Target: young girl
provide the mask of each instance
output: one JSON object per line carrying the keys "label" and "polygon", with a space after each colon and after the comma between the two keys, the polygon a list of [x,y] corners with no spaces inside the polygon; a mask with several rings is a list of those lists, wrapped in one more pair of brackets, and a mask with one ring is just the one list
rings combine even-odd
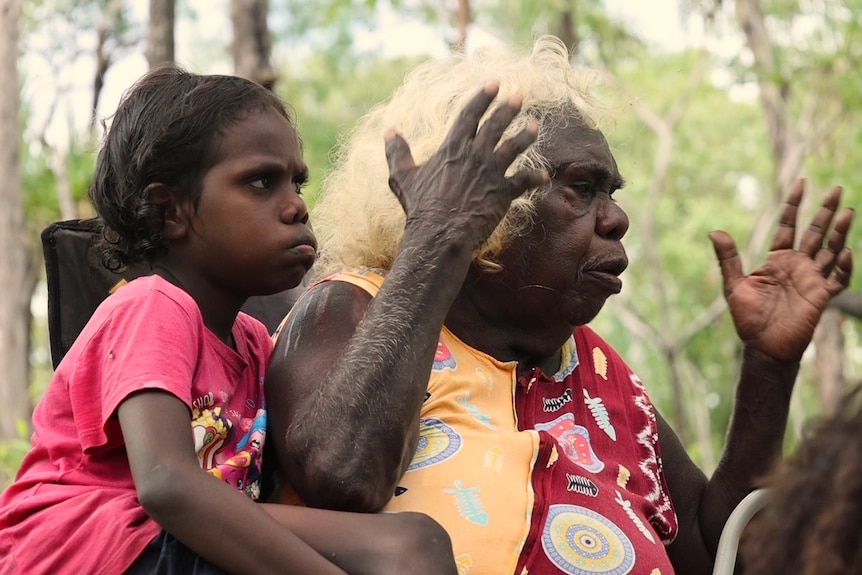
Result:
{"label": "young girl", "polygon": [[32,446],[13,485],[0,495],[0,574],[75,573],[456,573],[450,542],[442,528],[423,514],[364,515],[258,503],[266,422],[263,382],[272,345],[266,327],[239,310],[248,297],[279,292],[297,285],[315,260],[316,243],[300,191],[308,176],[299,139],[283,103],[268,90],[238,77],[194,75],[168,66],[148,73],[126,94],[115,115],[99,155],[90,197],[105,227],[105,264],[115,269],[139,260],[149,262],[154,273],[126,284],[102,303],[57,369],[33,417]]}

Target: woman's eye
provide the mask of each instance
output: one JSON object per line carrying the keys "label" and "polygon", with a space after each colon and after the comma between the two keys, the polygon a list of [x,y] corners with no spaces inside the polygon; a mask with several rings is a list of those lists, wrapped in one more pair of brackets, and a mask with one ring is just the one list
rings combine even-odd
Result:
{"label": "woman's eye", "polygon": [[578,195],[586,197],[593,197],[593,187],[590,182],[582,181],[574,182],[569,184],[569,187],[575,191]]}
{"label": "woman's eye", "polygon": [[300,175],[293,179],[293,185],[294,183],[295,190],[298,195],[302,195],[302,190],[308,182],[308,177],[305,175]]}

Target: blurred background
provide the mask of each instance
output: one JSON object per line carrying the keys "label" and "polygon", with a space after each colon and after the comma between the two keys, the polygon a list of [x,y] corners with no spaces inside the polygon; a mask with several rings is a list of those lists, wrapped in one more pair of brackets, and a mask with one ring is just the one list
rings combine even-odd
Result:
{"label": "blurred background", "polygon": [[[387,96],[414,63],[495,42],[526,44],[538,33],[556,33],[571,49],[573,65],[592,68],[602,76],[601,90],[613,113],[602,123],[628,185],[614,196],[628,213],[632,224],[624,241],[631,261],[621,294],[611,299],[592,326],[620,351],[647,386],[654,401],[707,474],[716,466],[731,409],[741,351],[723,300],[720,274],[706,233],[723,228],[735,237],[748,273],[762,261],[786,190],[801,176],[809,181],[803,216],[806,223],[830,185],[845,187],[844,205],[859,205],[862,198],[862,71],[862,0],[535,0],[0,0],[0,383],[0,490],[11,480],[29,444],[29,417],[51,375],[44,268],[39,234],[50,222],[93,216],[86,194],[104,125],[125,89],[150,67],[172,59],[195,73],[235,73],[269,86],[294,107],[312,176],[305,199],[312,205],[338,139],[364,111]],[[844,390],[859,381],[862,364],[859,321],[862,316],[862,281],[857,273],[848,291],[828,310],[803,361],[793,400],[785,447],[790,450],[812,417],[832,411]],[[860,247],[861,221],[851,235],[850,248]]]}

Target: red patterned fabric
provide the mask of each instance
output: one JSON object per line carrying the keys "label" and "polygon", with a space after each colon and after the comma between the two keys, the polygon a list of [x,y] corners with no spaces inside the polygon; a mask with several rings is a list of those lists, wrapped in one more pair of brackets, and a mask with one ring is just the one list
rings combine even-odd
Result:
{"label": "red patterned fabric", "polygon": [[[642,384],[614,350],[588,327],[580,327],[563,348],[560,371],[550,376],[538,371],[518,379],[515,362],[501,362],[465,344],[445,328],[441,334],[420,422],[420,442],[413,460],[387,510],[425,512],[440,522],[450,534],[461,575],[513,574],[517,575],[604,574],[672,575],[673,571],[664,546],[676,536],[677,523],[662,471],[654,411]],[[375,295],[384,278],[376,272],[364,270],[331,278],[352,283]]]}

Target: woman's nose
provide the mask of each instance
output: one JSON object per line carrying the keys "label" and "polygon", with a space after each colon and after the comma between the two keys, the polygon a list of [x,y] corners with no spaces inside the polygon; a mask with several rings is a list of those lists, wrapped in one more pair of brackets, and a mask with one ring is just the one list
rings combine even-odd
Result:
{"label": "woman's nose", "polygon": [[622,239],[629,227],[629,220],[627,215],[621,207],[608,196],[600,207],[596,225],[599,235],[613,239],[618,240]]}

